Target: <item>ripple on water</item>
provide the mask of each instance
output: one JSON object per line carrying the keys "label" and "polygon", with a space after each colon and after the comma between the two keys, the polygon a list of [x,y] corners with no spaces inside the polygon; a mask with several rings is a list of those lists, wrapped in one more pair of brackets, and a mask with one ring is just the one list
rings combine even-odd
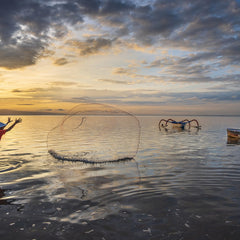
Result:
{"label": "ripple on water", "polygon": [[18,159],[14,160],[4,159],[3,161],[1,158],[0,165],[0,174],[8,173],[8,172],[17,170],[17,169],[21,168],[23,164],[23,160],[16,160]]}

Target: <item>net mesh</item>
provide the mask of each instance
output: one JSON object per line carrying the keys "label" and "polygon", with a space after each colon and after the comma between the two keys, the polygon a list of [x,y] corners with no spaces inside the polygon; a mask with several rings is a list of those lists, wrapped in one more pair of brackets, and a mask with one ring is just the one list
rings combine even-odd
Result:
{"label": "net mesh", "polygon": [[122,161],[132,160],[136,155],[138,151],[140,138],[140,125],[138,119],[133,115],[125,111],[123,111],[115,107],[103,104],[93,103],[81,103],[69,111],[67,115],[63,117],[59,124],[49,132],[47,141],[48,145],[48,151],[51,156],[59,160],[68,161],[79,161],[89,163],[100,163]]}

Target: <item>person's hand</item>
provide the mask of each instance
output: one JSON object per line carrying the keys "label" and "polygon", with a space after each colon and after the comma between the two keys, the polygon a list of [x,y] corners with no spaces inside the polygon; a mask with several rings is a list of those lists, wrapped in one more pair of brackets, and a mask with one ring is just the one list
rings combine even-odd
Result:
{"label": "person's hand", "polygon": [[21,123],[22,121],[22,119],[20,118],[16,119],[15,120],[16,125],[17,123]]}
{"label": "person's hand", "polygon": [[12,122],[13,120],[12,121],[10,117],[8,117],[8,123]]}

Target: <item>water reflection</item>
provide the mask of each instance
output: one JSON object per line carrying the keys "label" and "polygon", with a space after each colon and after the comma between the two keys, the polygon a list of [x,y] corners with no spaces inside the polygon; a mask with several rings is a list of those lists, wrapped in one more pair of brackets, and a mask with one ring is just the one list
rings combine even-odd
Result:
{"label": "water reflection", "polygon": [[240,145],[240,139],[229,137],[227,139],[227,144]]}
{"label": "water reflection", "polygon": [[20,168],[21,168],[24,162],[23,160],[16,159],[12,159],[0,158],[0,174],[8,173],[8,172],[12,171],[16,171]]}
{"label": "water reflection", "polygon": [[180,133],[185,133],[183,132],[187,133],[196,134],[198,133],[200,129],[198,128],[194,128],[188,129],[176,127],[169,128],[165,127],[160,127],[159,130],[161,132],[169,134]]}
{"label": "water reflection", "polygon": [[[116,163],[90,165],[79,162],[62,162],[52,158],[47,152],[46,141],[46,133],[60,118],[48,116],[36,122],[34,117],[26,117],[23,122],[22,128],[16,129],[15,135],[9,135],[1,143],[0,172],[0,180],[1,184],[0,199],[1,204],[0,213],[5,217],[9,232],[15,227],[23,228],[21,224],[28,220],[29,228],[23,234],[33,234],[26,239],[39,239],[46,224],[52,235],[56,237],[55,233],[61,234],[63,240],[80,233],[81,228],[90,235],[81,235],[81,239],[119,239],[124,235],[128,239],[149,239],[151,233],[153,239],[192,239],[198,235],[197,239],[203,239],[208,233],[209,239],[223,239],[225,233],[225,239],[239,239],[239,226],[240,178],[239,147],[229,147],[226,143],[226,125],[239,125],[240,118],[203,118],[199,119],[204,128],[199,133],[195,128],[190,131],[182,131],[168,130],[158,131],[158,117],[141,117],[142,134],[139,151],[136,157],[136,162],[132,161]],[[24,208],[21,214],[13,208],[20,203]],[[14,139],[17,135],[22,141]],[[238,144],[231,141],[229,144]],[[117,138],[116,133],[113,137]]]}
{"label": "water reflection", "polygon": [[[55,173],[53,178],[48,178],[44,190],[50,201],[55,202],[63,201],[64,202],[75,199],[80,204],[78,209],[68,209],[68,213],[64,218],[60,218],[57,216],[52,216],[52,219],[63,222],[81,223],[84,220],[94,220],[101,219],[109,215],[117,213],[121,208],[122,205],[118,203],[127,196],[132,194],[136,194],[141,184],[141,177],[137,162],[133,160],[131,161],[125,162],[98,164],[87,164],[79,162],[55,162],[55,166],[52,166],[52,169]],[[86,202],[89,204],[84,204]]]}

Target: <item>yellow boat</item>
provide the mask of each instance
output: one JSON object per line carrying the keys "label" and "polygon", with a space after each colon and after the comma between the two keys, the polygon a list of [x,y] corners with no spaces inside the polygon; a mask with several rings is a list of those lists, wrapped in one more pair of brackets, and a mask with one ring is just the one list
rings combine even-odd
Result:
{"label": "yellow boat", "polygon": [[240,129],[238,129],[228,128],[227,130],[227,134],[229,138],[231,138],[240,139]]}

